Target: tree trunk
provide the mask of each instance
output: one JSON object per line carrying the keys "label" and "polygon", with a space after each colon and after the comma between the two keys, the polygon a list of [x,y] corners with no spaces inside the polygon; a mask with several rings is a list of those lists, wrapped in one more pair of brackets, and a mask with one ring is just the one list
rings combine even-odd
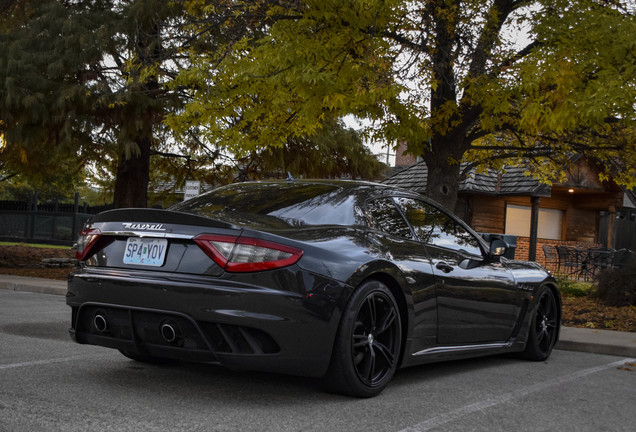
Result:
{"label": "tree trunk", "polygon": [[140,207],[144,208],[148,206],[148,194],[150,159],[150,155],[154,140],[153,132],[158,124],[162,121],[165,110],[165,93],[157,78],[153,73],[145,78],[141,72],[146,68],[156,67],[160,62],[162,51],[162,47],[160,42],[161,36],[162,15],[148,14],[142,20],[136,21],[137,28],[135,44],[135,67],[131,75],[133,79],[127,90],[136,95],[134,102],[128,103],[123,112],[126,117],[122,119],[123,129],[127,131],[127,139],[135,142],[137,148],[127,158],[125,148],[120,156],[115,182],[114,199],[115,208],[130,207]]}
{"label": "tree trunk", "polygon": [[134,153],[130,158],[126,158],[125,154],[120,155],[120,159],[117,169],[114,194],[114,208],[137,207],[145,208],[148,204],[148,194],[150,155],[150,150],[152,141],[151,137],[144,137],[137,140],[137,144],[139,148],[139,153]]}
{"label": "tree trunk", "polygon": [[444,152],[438,153],[429,153],[422,156],[427,166],[428,170],[426,195],[440,204],[454,213],[459,189],[460,177],[460,163],[449,165],[447,161],[448,154]]}
{"label": "tree trunk", "polygon": [[459,185],[461,180],[460,171],[461,166],[460,163],[468,147],[466,135],[467,127],[462,121],[457,126],[449,130],[443,135],[433,136],[429,148],[422,156],[428,168],[426,195],[454,213],[459,190]]}

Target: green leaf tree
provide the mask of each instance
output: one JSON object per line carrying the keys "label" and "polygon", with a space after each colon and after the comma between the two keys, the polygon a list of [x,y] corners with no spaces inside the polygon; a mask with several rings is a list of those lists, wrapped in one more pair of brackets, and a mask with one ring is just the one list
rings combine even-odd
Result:
{"label": "green leaf tree", "polygon": [[362,138],[358,132],[345,126],[342,122],[333,119],[326,122],[313,135],[291,138],[278,147],[265,147],[243,152],[241,156],[221,150],[218,146],[208,144],[203,137],[191,130],[189,134],[168,150],[172,153],[161,153],[166,157],[152,159],[151,190],[157,191],[152,198],[165,204],[174,200],[173,190],[167,189],[165,185],[176,187],[183,186],[188,179],[198,180],[207,185],[220,185],[240,181],[256,180],[276,178],[287,178],[288,173],[297,178],[346,178],[372,180],[382,178],[387,168],[364,144]]}
{"label": "green leaf tree", "polygon": [[499,167],[503,162],[532,164],[534,173],[546,181],[556,178],[574,153],[582,153],[601,161],[620,183],[633,186],[636,170],[635,118],[636,82],[636,26],[634,2],[626,0],[340,0],[216,1],[194,0],[185,3],[192,16],[200,18],[192,24],[202,35],[210,27],[204,18],[212,11],[225,18],[220,27],[234,36],[217,51],[191,50],[191,67],[182,72],[177,82],[191,89],[191,100],[177,116],[169,116],[166,122],[178,132],[197,125],[204,128],[206,137],[238,152],[283,145],[288,139],[313,133],[322,122],[349,113],[371,121],[368,133],[391,143],[406,142],[410,153],[422,157],[428,166],[428,195],[453,209],[461,176],[460,161],[465,160],[482,167]]}
{"label": "green leaf tree", "polygon": [[244,160],[250,163],[243,165],[240,175],[242,179],[253,179],[273,177],[279,177],[286,178],[289,173],[295,177],[302,176],[308,178],[345,178],[371,180],[382,178],[387,166],[379,161],[364,145],[361,137],[356,131],[346,128],[341,122],[333,120],[326,123],[310,137],[289,138],[281,147],[267,147],[261,150],[253,150]]}
{"label": "green leaf tree", "polygon": [[87,161],[115,157],[114,201],[117,207],[146,207],[150,153],[157,144],[155,131],[166,113],[179,103],[175,93],[163,87],[178,62],[178,44],[182,42],[173,30],[179,25],[180,4],[156,0],[118,0],[36,1],[20,0],[3,5],[2,11],[4,22],[0,34],[0,115],[5,143],[1,156],[13,169],[34,176],[55,171],[62,161],[75,160],[78,170]]}

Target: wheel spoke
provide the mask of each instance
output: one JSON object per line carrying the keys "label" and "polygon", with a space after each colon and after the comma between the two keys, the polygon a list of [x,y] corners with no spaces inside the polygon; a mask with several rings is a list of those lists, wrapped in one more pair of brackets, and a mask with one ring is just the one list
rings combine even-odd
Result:
{"label": "wheel spoke", "polygon": [[387,346],[380,342],[374,342],[373,347],[380,353],[382,357],[386,360],[388,367],[391,367],[394,361],[394,356],[390,349]]}
{"label": "wheel spoke", "polygon": [[360,364],[359,373],[367,382],[372,383],[373,375],[375,367],[375,353],[373,349],[369,349],[364,357],[364,361]]}
{"label": "wheel spoke", "polygon": [[357,335],[353,335],[353,347],[354,349],[364,347],[367,343],[368,345],[368,336],[364,335],[359,335],[355,334]]}
{"label": "wheel spoke", "polygon": [[549,345],[549,339],[548,335],[546,331],[542,329],[537,338],[538,340],[538,344],[542,351],[545,351]]}
{"label": "wheel spoke", "polygon": [[357,324],[364,328],[367,333],[373,330],[374,325],[375,327],[376,313],[376,308],[375,303],[373,300],[373,296],[368,296],[365,300],[356,319],[358,320]]}
{"label": "wheel spoke", "polygon": [[379,323],[378,328],[376,332],[379,335],[383,333],[388,330],[392,329],[393,324],[397,316],[395,309],[391,307],[383,317],[381,323]]}
{"label": "wheel spoke", "polygon": [[552,314],[553,303],[552,298],[550,294],[546,293],[544,297],[545,301],[545,311],[543,315],[546,317],[550,317]]}
{"label": "wheel spoke", "polygon": [[538,306],[537,313],[537,320],[539,320],[545,315],[543,302],[541,301],[540,301]]}
{"label": "wheel spoke", "polygon": [[543,340],[545,335],[545,331],[541,328],[539,328],[537,334],[537,341],[539,345],[541,344]]}

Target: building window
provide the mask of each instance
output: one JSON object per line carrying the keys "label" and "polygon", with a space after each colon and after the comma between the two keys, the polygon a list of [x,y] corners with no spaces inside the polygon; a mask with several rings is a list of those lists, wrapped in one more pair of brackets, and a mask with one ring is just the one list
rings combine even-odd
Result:
{"label": "building window", "polygon": [[[506,208],[506,215],[505,234],[529,237],[530,233],[531,207],[508,204]],[[539,208],[538,223],[538,237],[548,239],[561,240],[563,215],[563,211],[555,209]]]}

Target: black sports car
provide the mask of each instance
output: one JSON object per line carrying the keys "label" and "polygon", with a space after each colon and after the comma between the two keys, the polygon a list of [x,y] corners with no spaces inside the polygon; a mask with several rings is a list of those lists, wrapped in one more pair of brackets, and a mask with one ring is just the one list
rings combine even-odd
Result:
{"label": "black sports car", "polygon": [[231,367],[321,377],[329,390],[362,397],[376,396],[390,382],[397,368],[436,361],[516,351],[529,360],[546,360],[558,338],[561,313],[560,295],[553,277],[537,263],[514,261],[502,257],[506,249],[502,239],[487,243],[459,219],[425,197],[403,190],[373,183],[337,181],[244,182],[220,188],[164,210],[144,209],[119,209],[98,214],[88,221],[78,240],[79,270],[69,278],[67,304],[72,307],[72,338],[80,343],[111,347],[136,360],[152,362],[181,360],[217,363]]}

